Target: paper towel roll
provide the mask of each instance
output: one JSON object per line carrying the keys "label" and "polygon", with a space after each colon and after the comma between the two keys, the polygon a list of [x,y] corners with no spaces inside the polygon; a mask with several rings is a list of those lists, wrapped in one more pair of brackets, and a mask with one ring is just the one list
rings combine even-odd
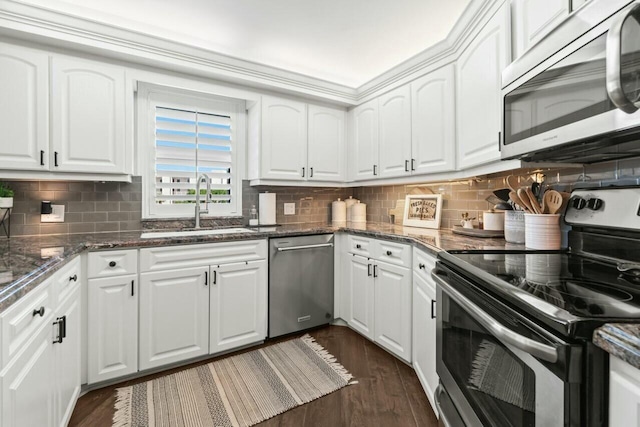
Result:
{"label": "paper towel roll", "polygon": [[347,221],[351,221],[351,209],[353,205],[359,202],[359,200],[355,199],[351,196],[349,196],[349,198],[345,200],[346,208],[346,217]]}
{"label": "paper towel roll", "polygon": [[361,203],[357,202],[351,208],[351,222],[358,223],[366,223],[366,204]]}
{"label": "paper towel roll", "polygon": [[276,224],[276,193],[259,193],[259,221],[260,225],[272,225]]}
{"label": "paper towel roll", "polygon": [[346,203],[339,198],[337,200],[332,202],[332,222],[346,222]]}

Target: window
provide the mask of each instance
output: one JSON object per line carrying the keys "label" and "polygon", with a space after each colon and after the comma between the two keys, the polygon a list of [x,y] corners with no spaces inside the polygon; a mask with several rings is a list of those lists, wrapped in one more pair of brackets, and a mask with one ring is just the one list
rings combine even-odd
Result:
{"label": "window", "polygon": [[[144,217],[194,217],[197,182],[200,177],[200,201],[202,209],[208,209],[208,216],[241,216],[241,176],[238,161],[240,147],[237,128],[244,123],[240,118],[243,104],[236,101],[202,95],[192,95],[170,89],[143,86],[138,94],[146,99],[138,101],[145,105],[138,110],[148,115],[146,138],[146,150],[142,150],[142,158],[147,158],[143,181],[146,206],[143,210]],[[205,206],[207,179],[210,185],[209,203]]]}

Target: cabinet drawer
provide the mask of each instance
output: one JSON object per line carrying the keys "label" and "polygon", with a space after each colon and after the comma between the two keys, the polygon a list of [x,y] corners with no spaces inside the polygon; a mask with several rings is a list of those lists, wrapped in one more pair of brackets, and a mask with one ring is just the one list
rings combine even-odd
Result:
{"label": "cabinet drawer", "polygon": [[208,265],[225,264],[236,262],[258,260],[267,258],[267,240],[249,240],[217,243],[213,244],[202,244],[179,246],[148,248],[140,249],[140,271],[144,272],[193,267]]}
{"label": "cabinet drawer", "polygon": [[431,283],[432,281],[431,275],[431,271],[435,266],[436,261],[436,257],[433,256],[421,250],[414,248],[413,253],[413,269],[416,274]]}
{"label": "cabinet drawer", "polygon": [[92,278],[109,277],[113,276],[137,273],[138,269],[137,254],[137,250],[131,249],[128,250],[92,252],[88,254],[88,278]]}
{"label": "cabinet drawer", "polygon": [[77,256],[52,276],[52,280],[54,289],[54,294],[57,296],[56,301],[56,306],[61,302],[76,289],[77,289],[82,281],[81,260],[80,256]]}
{"label": "cabinet drawer", "polygon": [[354,254],[359,255],[366,257],[373,257],[373,240],[369,238],[353,235],[348,235],[347,243],[347,252]]}
{"label": "cabinet drawer", "polygon": [[377,260],[383,261],[390,264],[411,268],[411,246],[394,242],[382,240],[375,240],[374,243],[373,257]]}
{"label": "cabinet drawer", "polygon": [[[0,316],[1,331],[0,338],[0,343],[2,351],[0,361],[0,369],[8,364],[10,361],[33,336],[39,328],[45,324],[50,322],[53,315],[54,303],[52,293],[51,278],[49,278],[35,289],[12,306]],[[39,310],[43,313],[42,317],[38,312],[34,314],[34,310]]]}

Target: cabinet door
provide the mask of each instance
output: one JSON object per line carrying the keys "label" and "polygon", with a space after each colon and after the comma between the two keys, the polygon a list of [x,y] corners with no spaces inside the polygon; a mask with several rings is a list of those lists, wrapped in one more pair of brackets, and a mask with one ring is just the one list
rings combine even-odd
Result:
{"label": "cabinet door", "polygon": [[[54,350],[55,396],[56,426],[66,426],[70,418],[80,391],[81,379],[81,356],[80,337],[81,333],[80,296],[80,290],[78,287],[62,305],[57,312],[57,318],[64,317],[65,333],[62,343],[54,343]],[[56,328],[55,335],[59,334]]]}
{"label": "cabinet door", "polygon": [[436,408],[435,404],[434,395],[439,380],[436,370],[436,327],[435,310],[436,292],[434,282],[430,283],[422,277],[414,273],[413,278],[413,338],[412,342],[413,346],[413,366],[433,408]]}
{"label": "cabinet door", "polygon": [[379,174],[378,161],[378,141],[379,136],[378,121],[378,98],[356,107],[350,114],[351,140],[349,146],[350,148],[348,161],[349,177],[350,180],[364,180],[373,178]]}
{"label": "cabinet door", "polygon": [[209,266],[141,274],[140,285],[140,357],[139,362],[140,370],[149,369],[207,354],[209,350]]}
{"label": "cabinet door", "polygon": [[349,262],[347,282],[348,296],[347,322],[352,328],[371,340],[374,340],[374,287],[372,274],[373,268],[373,262],[365,258],[357,256],[350,256]]}
{"label": "cabinet door", "polygon": [[48,166],[49,135],[48,108],[49,102],[48,57],[46,53],[0,43],[0,100],[0,128],[2,132],[2,143],[0,143],[0,169],[37,170],[46,170]]}
{"label": "cabinet door", "polygon": [[48,324],[39,331],[34,340],[0,375],[0,394],[1,398],[0,425],[7,427],[38,426],[53,426],[53,399],[54,395],[52,325]]}
{"label": "cabinet door", "polygon": [[405,85],[379,98],[379,160],[381,177],[392,177],[410,175],[411,145],[411,93],[409,85]]}
{"label": "cabinet door", "polygon": [[615,357],[610,357],[609,411],[609,427],[616,427],[636,426],[640,425],[640,370],[622,360]]}
{"label": "cabinet door", "polygon": [[212,354],[265,340],[267,332],[267,260],[256,261],[211,267],[212,281],[210,295],[210,353]]}
{"label": "cabinet door", "polygon": [[346,154],[344,141],[345,137],[345,112],[341,110],[317,106],[309,105],[308,118],[309,133],[308,138],[308,155],[309,179],[316,181],[343,181],[345,177],[345,162]]}
{"label": "cabinet door", "polygon": [[508,2],[505,2],[460,56],[458,60],[456,108],[457,112],[458,168],[463,169],[500,159],[499,145],[501,122],[501,74],[509,59],[509,47],[507,32],[509,15]]}
{"label": "cabinet door", "polygon": [[513,11],[513,15],[514,54],[515,58],[520,56],[552,30],[569,15],[570,10],[570,0],[515,0],[512,5]]}
{"label": "cabinet door", "polygon": [[308,176],[307,165],[307,121],[306,104],[294,101],[287,100],[264,96],[262,100],[262,133],[261,156],[262,178],[269,179],[305,180]]}
{"label": "cabinet door", "polygon": [[53,152],[50,158],[52,171],[100,173],[125,173],[126,136],[125,125],[125,73],[123,68],[79,59],[55,56],[52,61],[52,146]]}
{"label": "cabinet door", "polygon": [[375,341],[388,350],[407,362],[411,362],[411,335],[412,309],[411,302],[412,286],[411,273],[409,269],[376,261],[374,270],[375,294],[374,298],[375,304]]}
{"label": "cabinet door", "polygon": [[127,375],[138,371],[138,297],[139,293],[137,275],[121,276],[88,280],[88,300],[87,304],[88,334],[87,348],[88,360],[88,383],[90,384]]}
{"label": "cabinet door", "polygon": [[412,108],[411,112],[412,134],[412,174],[424,174],[455,170],[455,150],[454,65],[447,65],[417,80],[411,84],[411,92]]}

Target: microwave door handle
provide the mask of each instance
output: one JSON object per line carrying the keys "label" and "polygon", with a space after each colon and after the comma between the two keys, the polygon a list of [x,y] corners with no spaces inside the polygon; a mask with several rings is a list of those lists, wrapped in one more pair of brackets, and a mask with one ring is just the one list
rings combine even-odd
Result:
{"label": "microwave door handle", "polygon": [[448,295],[477,321],[497,338],[503,342],[511,345],[542,360],[555,364],[558,360],[558,352],[555,347],[541,343],[523,336],[505,327],[465,297],[434,272],[432,272],[432,276],[436,283],[441,286],[444,292]]}
{"label": "microwave door handle", "polygon": [[625,22],[632,14],[640,12],[640,3],[635,3],[625,11],[615,17],[608,31],[606,42],[606,89],[611,100],[617,108],[629,114],[633,113],[639,109],[626,95],[622,86],[622,72],[621,68],[622,44],[622,30]]}

